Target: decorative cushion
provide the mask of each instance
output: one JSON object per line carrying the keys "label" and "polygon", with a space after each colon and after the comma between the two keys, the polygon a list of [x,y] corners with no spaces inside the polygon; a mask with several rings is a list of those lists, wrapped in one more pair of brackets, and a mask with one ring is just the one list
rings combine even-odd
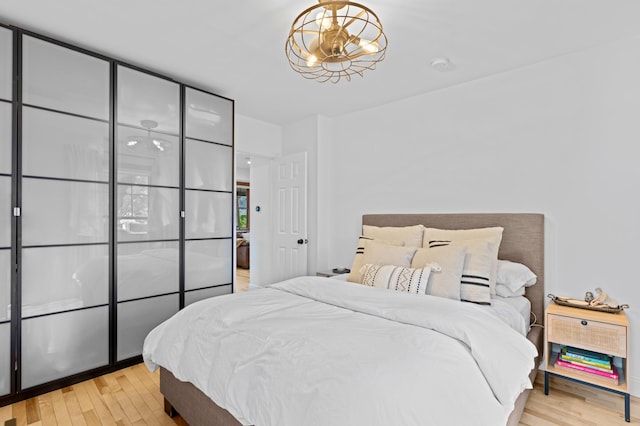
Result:
{"label": "decorative cushion", "polygon": [[390,265],[385,265],[365,264],[362,270],[362,284],[380,288],[385,288],[391,290],[416,294],[426,294],[429,276],[433,268],[438,270],[439,266],[435,264],[430,264],[423,268],[412,268]]}
{"label": "decorative cushion", "polygon": [[[447,230],[432,228],[425,228],[423,243],[423,247],[433,247],[443,245],[447,245],[453,242],[463,242],[468,240],[485,239],[490,242],[490,253],[492,264],[489,279],[490,294],[495,294],[495,287],[497,272],[497,258],[500,245],[502,239],[503,227],[491,227],[489,228],[482,228],[463,230]],[[466,253],[469,254],[469,249]]]}
{"label": "decorative cushion", "polygon": [[365,264],[392,265],[409,267],[417,248],[413,247],[406,247],[386,244],[364,237],[360,237],[352,265],[350,273],[347,280],[351,282],[362,283],[362,274],[361,269]]}
{"label": "decorative cushion", "polygon": [[398,242],[402,242],[402,244],[392,244],[395,245],[400,245],[412,247],[422,247],[423,239],[424,227],[421,225],[402,227],[381,227],[369,225],[363,225],[363,236],[378,240]]}
{"label": "decorative cushion", "polygon": [[497,276],[496,278],[497,284],[501,284],[509,288],[511,292],[515,292],[521,288],[531,286],[535,284],[537,280],[537,276],[525,265],[519,263],[503,260],[498,260]]}
{"label": "decorative cushion", "polygon": [[466,248],[463,246],[442,246],[431,248],[422,248],[417,250],[413,258],[411,265],[412,268],[420,268],[431,263],[435,263],[440,266],[440,270],[431,272],[427,288],[427,294],[456,300],[460,300],[461,290],[461,278],[466,256]]}

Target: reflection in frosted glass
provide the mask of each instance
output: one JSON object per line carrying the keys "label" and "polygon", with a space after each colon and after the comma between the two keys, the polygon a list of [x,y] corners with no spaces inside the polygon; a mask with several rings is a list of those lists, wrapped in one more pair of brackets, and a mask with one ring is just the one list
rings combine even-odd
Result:
{"label": "reflection in frosted glass", "polygon": [[117,225],[119,241],[134,241],[179,239],[179,196],[178,189],[157,188],[144,186],[119,184],[117,198]]}
{"label": "reflection in frosted glass", "polygon": [[206,289],[191,291],[185,293],[185,306],[187,306],[198,301],[203,300],[208,298],[232,293],[232,285],[227,285],[225,286],[220,286]]}
{"label": "reflection in frosted glass", "polygon": [[[11,251],[8,249],[2,249],[0,252],[0,322],[10,320],[11,287]],[[0,375],[2,372],[0,369]]]}
{"label": "reflection in frosted glass", "polygon": [[11,174],[12,168],[12,106],[10,103],[0,102],[0,173],[4,173]]}
{"label": "reflection in frosted glass", "polygon": [[178,294],[158,297],[129,302],[119,303],[117,308],[118,312],[117,329],[117,360],[127,359],[141,354],[144,340],[148,333],[154,328],[177,312],[179,308],[179,301]]}
{"label": "reflection in frosted glass", "polygon": [[117,269],[118,283],[117,297],[120,301],[179,291],[179,253],[178,242],[162,242],[160,243],[131,243],[118,245]]}
{"label": "reflection in frosted glass", "polygon": [[233,186],[232,177],[232,171],[233,163],[231,147],[222,146],[210,143],[191,140],[187,140],[185,149],[186,159],[186,166],[185,171],[187,188],[228,191],[232,191]]}
{"label": "reflection in frosted glass", "polygon": [[118,181],[125,183],[139,183],[179,187],[179,157],[180,149],[178,137],[122,126],[118,129]]}
{"label": "reflection in frosted glass", "polygon": [[10,361],[10,349],[11,347],[10,342],[11,330],[10,323],[6,323],[4,324],[0,324],[0,396],[7,395],[10,391],[10,379],[12,371]]}
{"label": "reflection in frosted glass", "polygon": [[106,242],[108,238],[107,234],[109,213],[108,194],[108,184],[97,183],[73,182],[23,178],[23,206],[22,210],[23,232],[23,246],[53,244]]}
{"label": "reflection in frosted glass", "polygon": [[118,66],[118,91],[117,96],[118,106],[118,123],[138,126],[142,125],[143,120],[153,120],[157,130],[178,134],[180,111],[179,84],[155,76],[121,66]]}
{"label": "reflection in frosted glass", "polygon": [[10,100],[12,99],[12,82],[13,60],[12,62],[13,54],[13,40],[12,31],[5,28],[0,28],[0,58],[3,58],[0,62],[0,98]]}
{"label": "reflection in frosted glass", "polygon": [[185,226],[186,238],[201,238],[232,237],[232,194],[228,193],[218,193],[212,192],[187,190],[185,199],[186,213]]}
{"label": "reflection in frosted glass", "polygon": [[95,308],[23,320],[22,325],[22,387],[27,388],[108,364],[109,343],[108,332],[108,307]]}
{"label": "reflection in frosted glass", "polygon": [[23,110],[23,174],[40,176],[92,180],[107,181],[109,174],[109,127],[108,123],[26,107]]}
{"label": "reflection in frosted glass", "polygon": [[185,105],[186,113],[186,137],[205,140],[224,144],[228,145],[232,145],[233,130],[233,102],[229,100],[189,88],[186,88],[186,95]]}
{"label": "reflection in frosted glass", "polygon": [[209,240],[185,241],[185,289],[189,290],[221,284],[227,284],[232,282],[232,239],[226,239],[222,240]]}
{"label": "reflection in frosted glass", "polygon": [[109,62],[73,50],[25,35],[23,39],[23,102],[25,103],[107,120],[109,116]]}
{"label": "reflection in frosted glass", "polygon": [[0,247],[11,247],[11,223],[12,219],[11,212],[11,176],[0,176]]}
{"label": "reflection in frosted glass", "polygon": [[104,304],[108,303],[108,245],[52,247],[44,248],[25,248],[22,252],[23,265],[22,270],[22,318],[26,317]]}

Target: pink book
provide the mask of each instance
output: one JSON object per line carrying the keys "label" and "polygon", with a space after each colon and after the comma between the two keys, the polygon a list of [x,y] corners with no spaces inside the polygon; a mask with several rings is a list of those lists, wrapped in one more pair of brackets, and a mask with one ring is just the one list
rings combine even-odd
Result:
{"label": "pink book", "polygon": [[590,368],[587,366],[574,364],[564,361],[558,356],[556,363],[557,365],[577,370],[582,371],[609,378],[614,379],[618,379],[619,377],[614,367],[612,366],[614,372],[610,373]]}

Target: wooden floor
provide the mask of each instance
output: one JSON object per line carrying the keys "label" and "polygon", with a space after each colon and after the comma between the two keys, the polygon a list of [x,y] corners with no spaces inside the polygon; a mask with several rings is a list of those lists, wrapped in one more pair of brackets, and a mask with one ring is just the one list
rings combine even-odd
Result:
{"label": "wooden floor", "polygon": [[[34,426],[61,425],[155,425],[187,425],[179,418],[171,419],[163,412],[163,398],[159,391],[159,372],[150,373],[142,363],[131,367],[27,400],[0,408],[0,425]],[[632,398],[631,423],[625,423],[623,413],[623,397],[563,380],[552,378],[549,397],[544,395],[540,374],[524,411],[520,426],[591,426],[640,425],[640,399]]]}
{"label": "wooden floor", "polygon": [[236,273],[235,292],[247,291],[249,287],[250,275],[250,270],[248,269],[237,268]]}

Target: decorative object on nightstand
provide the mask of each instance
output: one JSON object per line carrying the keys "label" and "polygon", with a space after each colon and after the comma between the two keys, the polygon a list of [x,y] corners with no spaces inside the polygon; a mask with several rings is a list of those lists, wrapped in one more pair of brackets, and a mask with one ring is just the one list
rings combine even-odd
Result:
{"label": "decorative object on nightstand", "polygon": [[628,319],[621,308],[616,312],[598,310],[583,300],[584,306],[572,306],[564,303],[572,299],[557,301],[555,296],[549,295],[555,302],[548,305],[546,310],[545,345],[545,380],[544,391],[547,396],[549,392],[549,376],[554,376],[588,385],[603,390],[615,393],[623,396],[625,405],[625,421],[630,422],[630,397],[628,389],[629,359],[629,340],[630,332]]}
{"label": "decorative object on nightstand", "polygon": [[316,272],[316,276],[325,277],[331,277],[336,275],[345,274],[350,272],[350,269],[346,268],[334,268],[330,271],[320,271]]}

